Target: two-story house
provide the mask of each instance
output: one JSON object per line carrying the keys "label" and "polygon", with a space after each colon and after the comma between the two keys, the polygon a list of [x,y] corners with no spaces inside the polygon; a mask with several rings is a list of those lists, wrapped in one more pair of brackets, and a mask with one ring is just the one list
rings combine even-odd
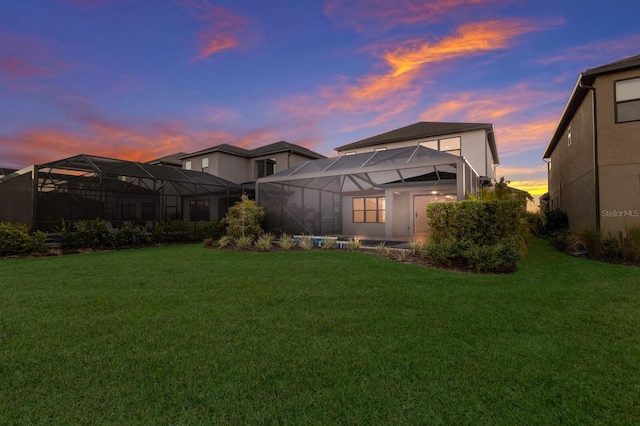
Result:
{"label": "two-story house", "polygon": [[572,228],[590,226],[613,232],[622,231],[627,226],[640,225],[640,55],[584,71],[580,74],[543,156],[548,165],[548,208],[565,210]]}
{"label": "two-story house", "polygon": [[338,147],[338,157],[310,161],[259,180],[257,190],[257,201],[267,210],[267,227],[294,233],[353,235],[387,239],[409,239],[426,237],[428,233],[426,205],[435,202],[463,200],[469,195],[476,195],[480,187],[495,182],[495,169],[499,162],[493,125],[484,123],[454,123],[420,122],[408,126]]}

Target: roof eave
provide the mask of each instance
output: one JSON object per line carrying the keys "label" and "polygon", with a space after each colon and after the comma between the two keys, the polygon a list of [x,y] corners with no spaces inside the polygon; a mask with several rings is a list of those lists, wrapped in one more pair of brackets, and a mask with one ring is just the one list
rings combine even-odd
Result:
{"label": "roof eave", "polygon": [[558,143],[564,132],[587,93],[589,89],[584,86],[589,85],[593,83],[595,76],[585,76],[585,74],[581,73],[564,108],[562,113],[542,158],[548,160]]}

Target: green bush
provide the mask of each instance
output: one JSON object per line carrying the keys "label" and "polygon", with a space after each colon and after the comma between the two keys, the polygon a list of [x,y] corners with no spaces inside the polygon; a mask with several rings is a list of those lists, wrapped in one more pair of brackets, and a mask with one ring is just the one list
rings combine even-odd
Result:
{"label": "green bush", "polygon": [[23,224],[4,222],[0,222],[0,257],[36,252],[44,248],[44,242],[46,238],[45,234],[39,231],[30,234],[28,225]]}
{"label": "green bush", "polygon": [[488,201],[465,201],[454,203],[439,203],[427,205],[427,215],[432,232],[430,240],[425,249],[427,256],[434,262],[441,265],[466,267],[479,272],[507,272],[515,270],[516,261],[520,258],[520,242],[524,240],[524,233],[530,228],[523,225],[522,216],[524,212],[521,203],[516,200],[490,200]]}
{"label": "green bush", "polygon": [[215,220],[209,221],[203,221],[195,223],[195,234],[194,239],[198,241],[202,241],[208,238],[216,240],[222,235],[223,231],[221,226],[219,222]]}
{"label": "green bush", "polygon": [[122,224],[120,228],[114,234],[116,245],[120,247],[127,246],[133,246],[146,245],[151,241],[151,237],[147,233],[145,229],[141,226],[126,222]]}
{"label": "green bush", "polygon": [[566,213],[562,210],[558,209],[553,209],[545,212],[544,217],[544,235],[550,235],[567,230],[569,228],[568,217]]}
{"label": "green bush", "polygon": [[253,239],[257,237],[263,233],[262,224],[265,214],[264,209],[256,205],[254,201],[250,200],[245,194],[234,206],[230,207],[225,217],[221,221],[226,228],[226,234],[234,238],[247,236]]}
{"label": "green bush", "polygon": [[161,243],[165,242],[170,243],[181,243],[202,241],[202,239],[197,237],[196,232],[196,227],[193,223],[183,220],[173,220],[165,222],[156,222],[152,231],[152,240],[156,243]]}
{"label": "green bush", "polygon": [[62,227],[62,232],[63,236],[62,243],[62,247],[66,249],[73,248],[92,249],[109,248],[114,247],[116,242],[114,236],[107,227],[106,222],[100,219],[83,220],[70,224],[66,224],[63,220]]}

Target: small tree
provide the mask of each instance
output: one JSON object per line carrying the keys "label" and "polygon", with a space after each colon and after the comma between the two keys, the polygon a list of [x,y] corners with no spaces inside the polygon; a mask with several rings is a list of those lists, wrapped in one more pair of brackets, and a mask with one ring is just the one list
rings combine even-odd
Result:
{"label": "small tree", "polygon": [[262,224],[265,214],[264,209],[256,205],[254,201],[250,200],[246,195],[242,195],[239,201],[233,206],[229,208],[225,217],[222,221],[226,227],[226,234],[234,238],[249,236],[255,238],[263,233]]}

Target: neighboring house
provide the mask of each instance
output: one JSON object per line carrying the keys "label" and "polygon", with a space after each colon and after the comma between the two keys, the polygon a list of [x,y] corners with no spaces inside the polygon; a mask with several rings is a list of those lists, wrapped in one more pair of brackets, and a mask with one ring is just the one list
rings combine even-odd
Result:
{"label": "neighboring house", "polygon": [[560,209],[566,211],[571,228],[590,226],[613,232],[622,231],[627,226],[640,226],[640,55],[584,71],[579,77],[542,158],[548,163],[548,177],[549,191],[545,201],[550,209]]}
{"label": "neighboring house", "polygon": [[167,156],[166,156],[153,160],[146,162],[149,164],[163,166],[168,166],[173,167],[182,168],[182,160],[179,159],[184,156],[189,154],[185,152],[180,152]]}
{"label": "neighboring house", "polygon": [[356,235],[377,238],[395,238],[408,239],[426,237],[429,231],[427,224],[426,205],[435,202],[463,200],[470,194],[476,195],[480,187],[495,182],[495,169],[499,162],[492,124],[481,123],[443,123],[422,122],[336,148],[339,157],[314,160],[260,179],[257,183],[257,201],[267,212],[266,227],[294,233]]}
{"label": "neighboring house", "polygon": [[187,170],[203,171],[223,178],[241,185],[249,195],[253,196],[255,188],[254,184],[257,179],[274,174],[279,170],[283,170],[300,165],[311,159],[320,159],[325,157],[306,148],[283,141],[281,141],[250,150],[226,144],[219,145],[179,157],[182,162],[182,167]]}
{"label": "neighboring house", "polygon": [[0,199],[4,207],[0,211],[0,221],[27,223],[31,228],[45,231],[54,230],[60,226],[62,220],[68,222],[99,218],[116,224],[126,221],[145,223],[157,220],[185,219],[193,221],[217,219],[224,215],[228,207],[234,203],[242,193],[241,186],[211,174],[185,170],[178,168],[85,155],[84,154],[40,165],[29,166],[10,175],[0,182]]}

